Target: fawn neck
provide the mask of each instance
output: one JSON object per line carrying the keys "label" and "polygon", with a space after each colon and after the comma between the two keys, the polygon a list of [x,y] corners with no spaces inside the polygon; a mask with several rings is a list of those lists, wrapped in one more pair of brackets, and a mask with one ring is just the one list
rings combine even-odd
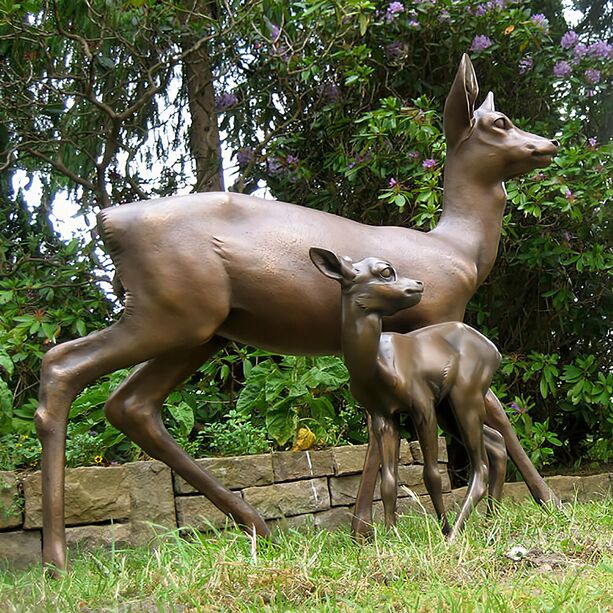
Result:
{"label": "fawn neck", "polygon": [[382,318],[380,314],[365,309],[357,304],[351,295],[343,293],[342,300],[342,326],[341,343],[344,360],[353,381],[360,382],[370,381],[377,376],[377,359],[382,328]]}
{"label": "fawn neck", "polygon": [[443,210],[438,224],[432,233],[453,244],[466,259],[476,265],[479,284],[485,279],[493,267],[497,254],[506,199],[506,192],[502,180],[492,180],[488,183],[477,177],[476,169],[468,167],[460,155],[448,155],[445,167],[444,182]]}

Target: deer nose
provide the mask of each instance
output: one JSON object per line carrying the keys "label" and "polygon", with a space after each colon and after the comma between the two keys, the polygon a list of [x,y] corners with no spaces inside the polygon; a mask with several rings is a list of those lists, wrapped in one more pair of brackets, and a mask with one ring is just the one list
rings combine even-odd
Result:
{"label": "deer nose", "polygon": [[554,139],[552,139],[551,142],[556,148],[559,148],[560,144],[558,140]]}

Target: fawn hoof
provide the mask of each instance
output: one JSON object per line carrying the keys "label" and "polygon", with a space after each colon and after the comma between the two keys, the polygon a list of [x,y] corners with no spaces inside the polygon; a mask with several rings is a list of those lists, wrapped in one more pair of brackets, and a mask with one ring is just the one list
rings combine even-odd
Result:
{"label": "fawn hoof", "polygon": [[372,539],[374,534],[373,528],[372,521],[368,521],[355,517],[352,523],[351,532],[352,536],[356,542],[360,543],[364,543]]}

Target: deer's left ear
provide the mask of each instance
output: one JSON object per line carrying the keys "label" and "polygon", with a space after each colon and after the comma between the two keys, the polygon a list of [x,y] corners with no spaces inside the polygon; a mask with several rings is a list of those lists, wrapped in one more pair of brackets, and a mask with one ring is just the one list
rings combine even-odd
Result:
{"label": "deer's left ear", "polygon": [[333,252],[323,248],[311,247],[309,250],[309,255],[313,263],[319,271],[326,276],[338,281],[351,280],[355,275],[351,266],[351,260],[348,258],[340,258]]}
{"label": "deer's left ear", "polygon": [[487,95],[484,101],[481,106],[477,110],[478,113],[480,111],[491,112],[495,111],[494,100],[494,94],[490,91]]}
{"label": "deer's left ear", "polygon": [[472,126],[475,101],[478,95],[478,85],[473,66],[467,54],[463,54],[457,73],[446,100],[444,110],[444,130],[448,148],[452,148],[462,141]]}

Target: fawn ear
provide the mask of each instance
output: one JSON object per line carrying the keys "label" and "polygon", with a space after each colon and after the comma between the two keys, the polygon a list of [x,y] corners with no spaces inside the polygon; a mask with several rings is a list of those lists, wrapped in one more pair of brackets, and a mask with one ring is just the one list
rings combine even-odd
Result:
{"label": "fawn ear", "polygon": [[481,105],[476,111],[495,112],[494,99],[494,94],[490,91],[487,95],[484,101]]}
{"label": "fawn ear", "polygon": [[446,100],[444,110],[444,130],[448,148],[453,148],[463,140],[472,126],[475,102],[478,95],[478,85],[473,66],[467,54],[463,54],[457,73]]}
{"label": "fawn ear", "polygon": [[330,278],[340,281],[353,279],[354,275],[351,265],[351,261],[347,258],[340,258],[331,251],[322,248],[312,247],[309,250],[309,255],[313,263],[321,273]]}

